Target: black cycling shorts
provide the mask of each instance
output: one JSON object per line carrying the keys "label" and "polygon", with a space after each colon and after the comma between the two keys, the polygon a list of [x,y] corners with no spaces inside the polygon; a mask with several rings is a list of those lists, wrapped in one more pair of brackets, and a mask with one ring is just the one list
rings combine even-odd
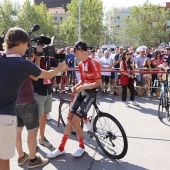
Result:
{"label": "black cycling shorts", "polygon": [[80,118],[81,118],[87,117],[87,114],[91,106],[94,101],[96,94],[97,93],[93,90],[83,90],[77,95],[76,96],[70,108],[70,113],[73,113],[74,114]]}

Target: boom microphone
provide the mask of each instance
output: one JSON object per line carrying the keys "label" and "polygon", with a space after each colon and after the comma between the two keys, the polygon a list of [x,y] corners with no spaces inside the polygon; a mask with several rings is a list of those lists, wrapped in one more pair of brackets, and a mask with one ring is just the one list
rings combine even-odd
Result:
{"label": "boom microphone", "polygon": [[37,24],[34,24],[31,29],[31,32],[34,32],[39,30],[40,28],[41,27]]}
{"label": "boom microphone", "polygon": [[30,40],[35,42],[37,43],[44,44],[46,44],[47,45],[51,43],[51,38],[43,36],[37,36],[32,39]]}

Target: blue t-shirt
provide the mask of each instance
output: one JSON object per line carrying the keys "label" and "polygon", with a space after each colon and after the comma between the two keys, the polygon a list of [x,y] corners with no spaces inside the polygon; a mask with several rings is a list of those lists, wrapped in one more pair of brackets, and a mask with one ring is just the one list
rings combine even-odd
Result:
{"label": "blue t-shirt", "polygon": [[20,57],[10,57],[0,56],[0,114],[5,115],[16,115],[15,110],[15,108],[17,96],[26,78],[30,75],[32,75],[36,77],[40,75],[41,74],[41,70],[38,66],[31,62]]}
{"label": "blue t-shirt", "polygon": [[[119,58],[119,54],[116,54],[114,58],[114,62],[116,62]],[[118,64],[113,67],[115,68],[119,68],[120,66],[119,62]]]}
{"label": "blue t-shirt", "polygon": [[67,64],[69,68],[73,68],[74,66],[75,55],[73,54],[69,54],[71,55],[66,55]]}

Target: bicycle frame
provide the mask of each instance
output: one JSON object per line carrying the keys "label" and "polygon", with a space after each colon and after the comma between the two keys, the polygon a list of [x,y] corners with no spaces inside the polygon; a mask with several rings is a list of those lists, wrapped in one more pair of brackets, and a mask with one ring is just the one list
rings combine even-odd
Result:
{"label": "bicycle frame", "polygon": [[100,110],[97,104],[97,92],[93,103],[93,110],[92,114],[91,118],[92,116],[91,121],[90,128],[88,132],[90,135],[90,137],[97,136],[99,137],[100,136],[104,138],[106,138],[107,134],[102,134],[104,133],[101,134],[97,132],[94,132],[93,128],[93,124],[95,117],[99,115],[100,114]]}
{"label": "bicycle frame", "polygon": [[[165,103],[167,96],[167,94],[169,90],[168,89],[168,85],[167,74],[166,76],[166,80],[161,80],[163,81],[156,80],[154,81],[154,85],[152,86],[154,86],[159,82],[161,82],[160,91],[161,89],[160,93],[160,97],[162,97],[162,105],[165,106],[166,105],[166,101]],[[165,87],[166,85],[166,89]]]}

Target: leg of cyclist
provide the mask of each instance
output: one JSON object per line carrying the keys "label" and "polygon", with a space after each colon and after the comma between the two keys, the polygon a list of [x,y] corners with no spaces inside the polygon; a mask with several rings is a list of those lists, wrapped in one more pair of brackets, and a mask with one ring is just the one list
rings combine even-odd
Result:
{"label": "leg of cyclist", "polygon": [[82,129],[80,123],[82,119],[82,118],[79,117],[75,115],[73,118],[72,123],[72,124],[75,129],[77,137],[79,141],[79,146],[77,150],[73,154],[74,157],[78,157],[82,156],[82,155],[84,152],[85,151],[84,142],[83,130]]}
{"label": "leg of cyclist", "polygon": [[70,135],[73,127],[72,120],[74,116],[74,114],[70,113],[68,115],[68,120],[66,126],[64,130],[64,134],[63,135],[62,140],[58,148],[59,151],[62,152],[64,151],[64,148],[68,138],[69,138]]}
{"label": "leg of cyclist", "polygon": [[[71,133],[73,126],[73,119],[74,121],[74,126],[75,130],[77,130],[79,135],[79,126],[76,124],[80,124],[81,118],[79,118],[76,114],[76,112],[80,105],[83,101],[84,99],[82,97],[81,92],[80,94],[76,96],[72,104],[72,107],[70,109],[70,113],[68,115],[68,119],[64,132],[61,142],[58,148],[59,149],[56,149],[52,152],[48,154],[47,155],[48,158],[52,158],[56,157],[65,153],[64,148],[67,141]],[[82,138],[79,139],[82,141]],[[78,117],[76,118],[73,117]]]}

